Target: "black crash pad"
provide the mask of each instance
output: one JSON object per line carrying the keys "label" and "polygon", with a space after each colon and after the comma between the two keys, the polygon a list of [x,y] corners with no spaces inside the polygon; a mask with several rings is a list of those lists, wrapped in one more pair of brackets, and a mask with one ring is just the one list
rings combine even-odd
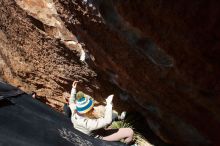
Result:
{"label": "black crash pad", "polygon": [[109,142],[100,140],[86,135],[74,129],[70,120],[61,113],[59,113],[39,101],[34,99],[29,95],[21,91],[10,85],[0,82],[0,98],[1,96],[0,105],[0,146],[74,146],[72,145],[79,146],[121,146],[125,144],[118,142]]}

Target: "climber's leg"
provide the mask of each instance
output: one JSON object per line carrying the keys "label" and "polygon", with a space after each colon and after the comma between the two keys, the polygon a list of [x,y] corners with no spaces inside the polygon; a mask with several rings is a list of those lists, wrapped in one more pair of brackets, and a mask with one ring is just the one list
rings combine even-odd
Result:
{"label": "climber's leg", "polygon": [[121,139],[125,139],[125,142],[128,143],[132,141],[133,137],[133,133],[134,133],[132,129],[130,128],[120,128],[117,132],[112,134],[108,136],[103,137],[103,140],[110,141],[120,141]]}

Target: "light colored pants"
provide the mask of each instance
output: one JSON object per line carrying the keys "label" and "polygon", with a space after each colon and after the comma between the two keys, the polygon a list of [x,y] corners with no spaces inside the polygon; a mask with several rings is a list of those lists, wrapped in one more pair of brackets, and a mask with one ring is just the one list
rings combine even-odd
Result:
{"label": "light colored pants", "polygon": [[103,137],[103,140],[110,141],[119,141],[123,139],[126,144],[127,142],[127,144],[131,142],[132,141],[134,132],[133,131],[131,128],[121,128],[118,130],[119,131],[111,135]]}

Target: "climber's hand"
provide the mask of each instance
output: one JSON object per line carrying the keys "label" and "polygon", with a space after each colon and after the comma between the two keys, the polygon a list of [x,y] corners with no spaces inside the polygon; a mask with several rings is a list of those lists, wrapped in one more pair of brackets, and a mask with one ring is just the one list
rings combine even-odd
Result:
{"label": "climber's hand", "polygon": [[78,81],[73,81],[72,88],[76,88]]}
{"label": "climber's hand", "polygon": [[113,95],[109,95],[106,100],[106,104],[112,104],[113,96],[115,95],[111,94]]}

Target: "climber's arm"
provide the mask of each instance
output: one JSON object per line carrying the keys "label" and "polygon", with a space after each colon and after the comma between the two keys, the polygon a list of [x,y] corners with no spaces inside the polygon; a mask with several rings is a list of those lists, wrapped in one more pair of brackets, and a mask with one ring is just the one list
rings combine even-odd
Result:
{"label": "climber's arm", "polygon": [[72,85],[71,94],[69,101],[69,106],[72,112],[75,110],[75,106],[76,92],[76,88],[78,81],[74,81]]}

